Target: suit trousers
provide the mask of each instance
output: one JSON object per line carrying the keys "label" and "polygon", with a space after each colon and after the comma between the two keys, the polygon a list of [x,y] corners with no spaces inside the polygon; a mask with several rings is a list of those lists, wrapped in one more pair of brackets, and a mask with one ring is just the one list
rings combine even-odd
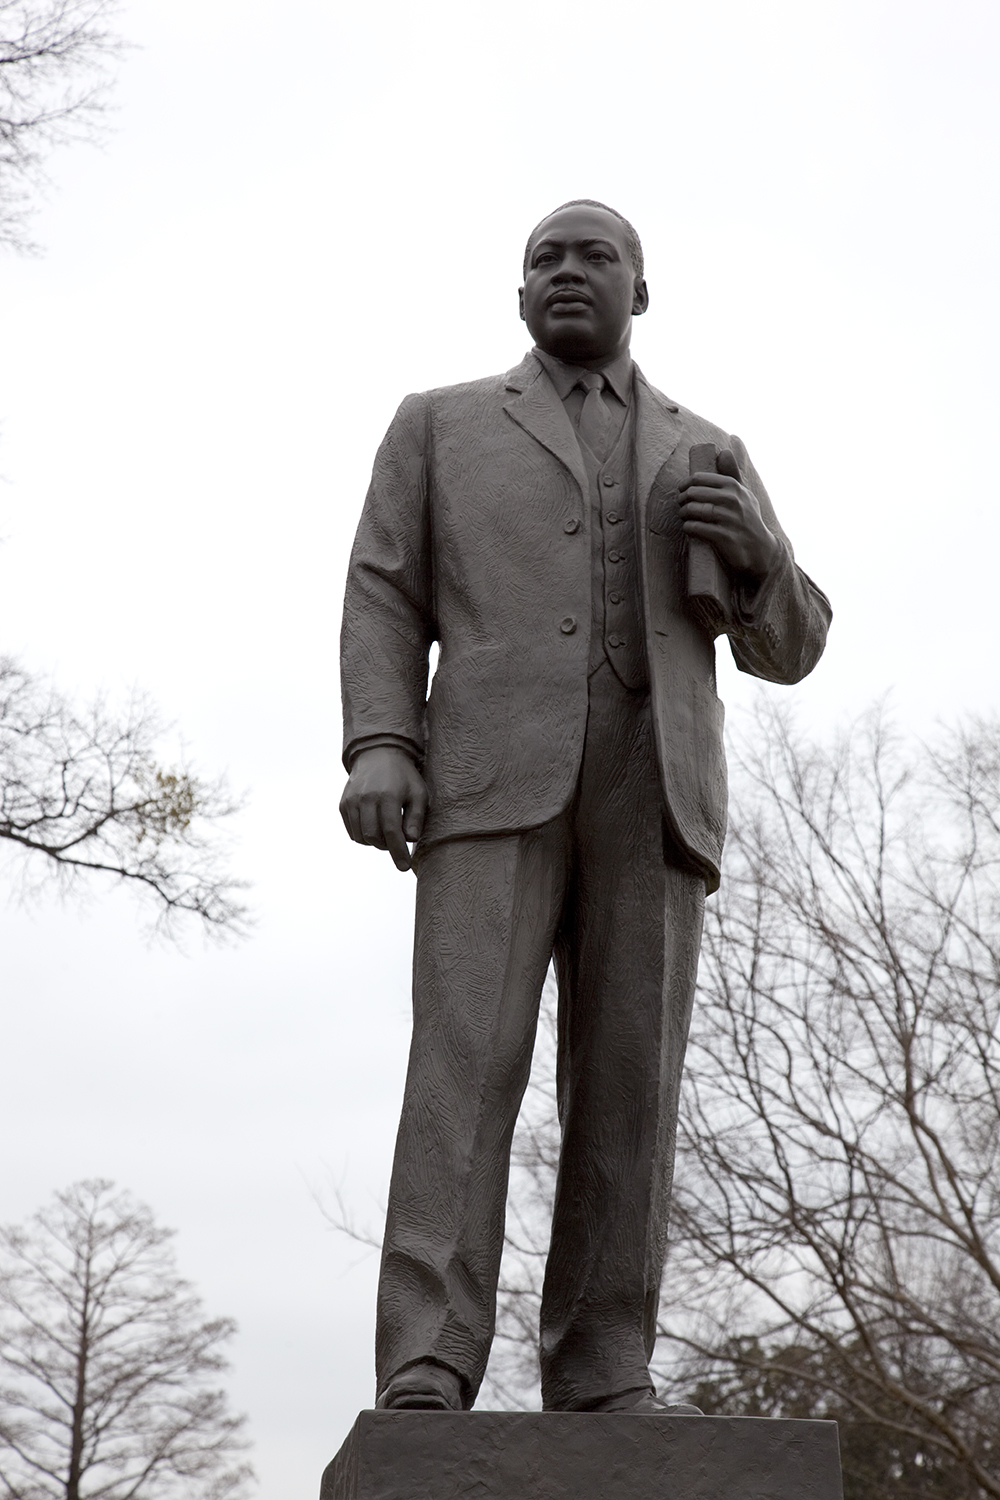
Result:
{"label": "suit trousers", "polygon": [[625,689],[605,662],[592,674],[586,739],[576,794],[563,815],[540,827],[513,834],[457,839],[430,847],[419,860],[414,957],[414,1029],[390,1191],[378,1297],[376,1364],[380,1391],[394,1374],[421,1360],[434,1360],[460,1375],[470,1407],[483,1378],[493,1334],[512,1134],[529,1074],[542,984],[554,956],[559,986],[558,1093],[562,1146],[542,1303],[540,1337],[543,1405],[548,1409],[585,1409],[614,1394],[647,1386],[664,1257],[680,1080],[697,971],[705,893],[703,878],[670,864],[647,693]]}

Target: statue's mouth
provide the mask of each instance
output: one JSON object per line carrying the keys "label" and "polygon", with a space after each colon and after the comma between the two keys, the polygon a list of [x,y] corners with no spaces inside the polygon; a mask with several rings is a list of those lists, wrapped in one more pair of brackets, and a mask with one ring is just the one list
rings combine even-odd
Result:
{"label": "statue's mouth", "polygon": [[575,291],[559,291],[551,295],[548,300],[549,306],[568,306],[589,307],[592,299],[584,293]]}

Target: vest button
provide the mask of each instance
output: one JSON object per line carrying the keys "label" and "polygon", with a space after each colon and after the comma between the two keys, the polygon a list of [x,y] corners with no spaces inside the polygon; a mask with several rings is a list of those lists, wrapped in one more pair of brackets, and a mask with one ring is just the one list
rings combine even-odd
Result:
{"label": "vest button", "polygon": [[576,620],[572,617],[565,617],[560,623],[560,628],[561,632],[568,635],[574,633],[576,629]]}
{"label": "vest button", "polygon": [[608,637],[608,645],[613,648],[619,647],[624,644],[624,640],[616,634],[613,634]]}
{"label": "vest button", "polygon": [[617,550],[611,550],[608,554],[608,560],[612,563],[617,563],[623,561],[623,554]]}
{"label": "vest button", "polygon": [[618,605],[622,603],[622,597],[621,593],[615,591],[610,593],[609,598],[610,602],[614,605]]}
{"label": "vest button", "polygon": [[603,482],[604,486],[609,488],[615,486],[617,481],[612,475],[605,475],[603,478]]}
{"label": "vest button", "polygon": [[565,521],[564,526],[564,532],[568,534],[575,534],[579,529],[580,523],[578,519],[574,518],[570,518]]}
{"label": "vest button", "polygon": [[612,511],[607,512],[606,519],[610,524],[615,524],[620,520],[620,516],[616,511],[612,510]]}

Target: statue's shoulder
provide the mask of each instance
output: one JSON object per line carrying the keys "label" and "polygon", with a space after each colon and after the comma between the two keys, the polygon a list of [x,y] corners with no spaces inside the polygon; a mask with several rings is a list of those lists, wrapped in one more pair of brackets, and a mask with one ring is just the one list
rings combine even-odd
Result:
{"label": "statue's shoulder", "polygon": [[436,409],[477,403],[496,399],[504,395],[505,389],[505,377],[502,373],[477,379],[429,389],[421,393],[422,399]]}
{"label": "statue's shoulder", "polygon": [[[511,377],[529,367],[527,360],[513,370],[464,382],[417,391],[404,397],[397,410],[387,436],[388,440],[420,448],[432,440],[432,434],[448,434],[458,430],[467,432],[484,426],[488,429],[505,420],[501,408],[512,399],[512,391],[525,387],[511,385]],[[535,360],[530,360],[529,379],[536,378],[540,368]]]}
{"label": "statue's shoulder", "polygon": [[419,391],[405,397],[397,412],[394,425],[415,434],[422,434],[418,441],[425,443],[431,440],[431,435],[474,431],[484,426],[490,429],[504,420],[503,405],[512,399],[503,373],[478,379]]}
{"label": "statue's shoulder", "polygon": [[507,371],[477,379],[429,389],[411,398],[436,411],[471,409],[509,400],[512,393],[522,390],[537,378],[541,368],[530,353],[517,365]]}
{"label": "statue's shoulder", "polygon": [[420,393],[420,400],[438,410],[450,407],[474,407],[482,402],[510,401],[511,390],[521,390],[538,376],[538,364],[530,357],[509,371],[503,371],[498,375],[484,375],[478,380],[459,381],[458,386],[437,386]]}
{"label": "statue's shoulder", "polygon": [[685,406],[675,398],[661,392],[636,366],[636,379],[644,386],[649,398],[673,423],[680,427],[692,443],[714,443],[721,448],[729,445],[730,435],[720,426]]}

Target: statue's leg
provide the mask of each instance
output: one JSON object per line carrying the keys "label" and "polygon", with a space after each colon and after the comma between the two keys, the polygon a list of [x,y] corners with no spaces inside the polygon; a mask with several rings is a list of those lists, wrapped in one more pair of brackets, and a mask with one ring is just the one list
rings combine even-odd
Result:
{"label": "statue's leg", "polygon": [[390,1190],[378,1299],[376,1361],[379,1392],[399,1370],[430,1359],[460,1375],[466,1405],[471,1405],[483,1377],[493,1334],[511,1138],[529,1072],[540,996],[562,904],[568,861],[567,817],[516,836],[455,840],[430,848],[419,862],[414,957],[414,1030]]}
{"label": "statue's leg", "polygon": [[647,696],[628,692],[605,666],[592,677],[588,732],[573,828],[573,868],[556,949],[560,986],[559,1086],[563,1144],[541,1318],[542,1401],[550,1409],[584,1409],[618,1393],[651,1385],[648,1374],[664,1255],[680,1080],[696,976],[704,903],[702,878],[668,866],[664,854],[662,809]]}

